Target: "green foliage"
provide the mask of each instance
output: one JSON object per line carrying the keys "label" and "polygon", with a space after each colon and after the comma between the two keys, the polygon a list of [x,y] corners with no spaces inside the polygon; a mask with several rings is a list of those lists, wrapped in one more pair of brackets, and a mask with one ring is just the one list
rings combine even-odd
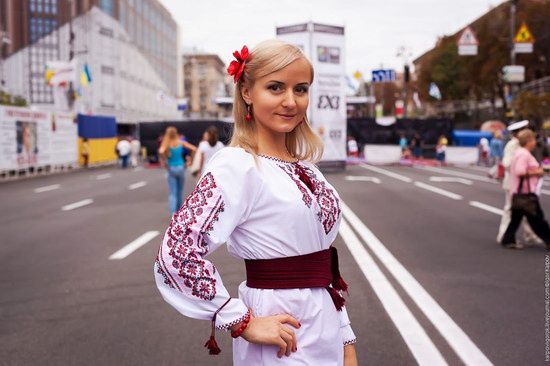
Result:
{"label": "green foliage", "polygon": [[0,105],[19,106],[27,106],[27,101],[23,98],[19,96],[13,96],[3,91],[0,91]]}
{"label": "green foliage", "polygon": [[529,92],[521,92],[514,99],[514,108],[520,119],[527,119],[537,124],[537,128],[540,128],[542,121],[550,117],[550,93],[546,93],[541,95],[535,95]]}
{"label": "green foliage", "polygon": [[[436,47],[420,58],[416,64],[419,71],[417,87],[423,100],[434,101],[428,94],[428,89],[431,82],[436,82],[441,92],[444,100],[463,100],[470,99],[481,100],[485,99],[494,100],[498,97],[503,98],[503,88],[504,84],[501,79],[501,71],[504,65],[510,65],[510,2],[508,1],[493,9],[471,24],[471,26],[480,42],[477,56],[459,56],[456,43],[461,34],[462,30],[451,36],[442,38]],[[526,82],[550,75],[550,16],[550,1],[544,0],[523,0],[519,2],[516,17],[516,30],[525,20],[535,39],[534,53],[530,54],[516,54],[516,64],[526,66]]]}

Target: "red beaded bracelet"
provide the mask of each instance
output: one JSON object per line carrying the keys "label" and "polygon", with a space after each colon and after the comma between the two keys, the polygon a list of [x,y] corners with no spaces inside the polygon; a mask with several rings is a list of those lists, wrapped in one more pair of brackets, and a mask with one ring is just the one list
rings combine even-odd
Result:
{"label": "red beaded bracelet", "polygon": [[250,313],[248,313],[246,317],[243,320],[241,326],[236,330],[231,332],[231,335],[233,338],[237,338],[241,336],[244,331],[247,327],[250,320]]}

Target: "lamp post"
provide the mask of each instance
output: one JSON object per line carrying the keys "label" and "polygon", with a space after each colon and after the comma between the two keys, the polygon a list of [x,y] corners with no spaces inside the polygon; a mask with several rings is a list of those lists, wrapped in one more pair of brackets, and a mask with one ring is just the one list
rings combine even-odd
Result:
{"label": "lamp post", "polygon": [[[510,59],[511,65],[515,65],[515,51],[514,47],[515,27],[515,17],[517,4],[519,0],[511,0],[510,17]],[[512,120],[515,115],[513,104],[514,90],[514,84],[510,83],[509,91],[510,95],[510,109]]]}
{"label": "lamp post", "polygon": [[8,44],[7,45],[11,44],[11,40],[7,34],[7,32],[3,31],[0,30],[0,89],[3,89],[5,84],[4,75],[4,61],[3,63],[4,57],[4,44]]}

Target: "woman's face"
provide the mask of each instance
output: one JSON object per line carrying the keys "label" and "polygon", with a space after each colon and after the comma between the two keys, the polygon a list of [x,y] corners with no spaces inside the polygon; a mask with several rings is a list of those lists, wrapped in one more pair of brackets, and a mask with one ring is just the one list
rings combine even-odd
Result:
{"label": "woman's face", "polygon": [[252,105],[252,111],[253,119],[259,126],[256,127],[269,130],[273,132],[284,133],[290,132],[304,119],[307,109],[309,101],[309,97],[308,92],[312,76],[308,62],[305,59],[301,58],[296,60],[284,68],[278,71],[257,79],[251,88],[243,87],[242,91],[245,102]]}

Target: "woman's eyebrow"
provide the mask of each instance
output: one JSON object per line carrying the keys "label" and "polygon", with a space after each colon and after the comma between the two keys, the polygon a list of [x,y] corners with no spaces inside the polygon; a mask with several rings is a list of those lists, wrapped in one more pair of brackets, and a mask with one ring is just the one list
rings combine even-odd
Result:
{"label": "woman's eyebrow", "polygon": [[[275,83],[285,85],[285,83],[281,81],[275,80],[271,80],[267,82],[270,83]],[[303,82],[296,84],[296,86],[309,86],[310,83],[308,82]]]}

